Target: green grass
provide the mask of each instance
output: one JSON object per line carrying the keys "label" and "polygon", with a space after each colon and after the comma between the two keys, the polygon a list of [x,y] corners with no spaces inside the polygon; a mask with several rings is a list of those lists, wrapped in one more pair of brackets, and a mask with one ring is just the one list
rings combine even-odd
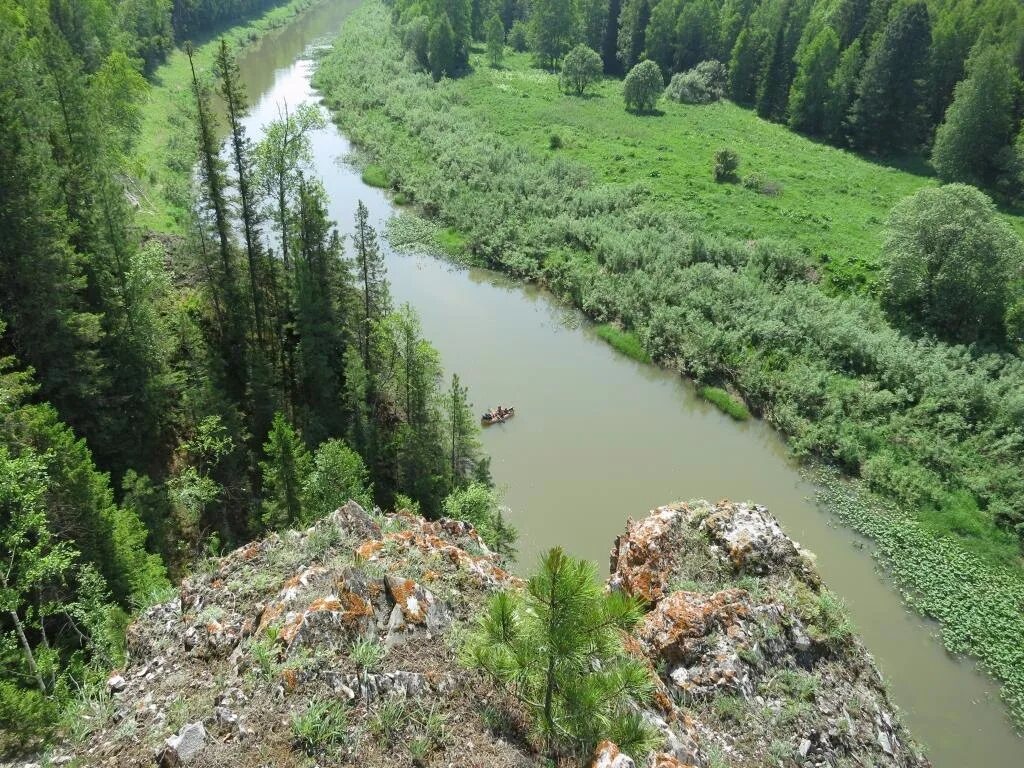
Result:
{"label": "green grass", "polygon": [[639,338],[633,333],[609,324],[601,324],[594,327],[596,334],[619,352],[635,360],[645,363],[651,362],[651,358],[644,348]]}
{"label": "green grass", "polygon": [[[709,105],[686,105],[663,99],[657,104],[661,114],[641,116],[624,111],[620,81],[611,78],[598,83],[587,97],[568,96],[559,90],[557,76],[534,68],[530,54],[509,52],[501,69],[491,69],[479,55],[472,58],[473,73],[453,83],[461,103],[498,134],[539,153],[549,154],[552,134],[560,137],[559,157],[576,160],[591,169],[599,181],[625,185],[641,181],[658,203],[694,228],[747,240],[773,238],[789,241],[805,248],[822,266],[837,287],[851,287],[871,282],[883,239],[883,224],[894,204],[922,187],[938,184],[920,160],[900,164],[914,167],[915,173],[807,139],[780,125],[761,120],[754,112],[725,101]],[[740,156],[739,178],[757,174],[782,187],[778,195],[767,195],[737,183],[715,183],[712,171],[714,153],[723,147],[735,149]],[[1008,221],[1024,235],[1024,217],[1009,214]]]}
{"label": "green grass", "polygon": [[[192,129],[187,119],[191,94],[191,72],[187,56],[182,49],[175,48],[153,75],[153,84],[142,107],[142,119],[133,159],[134,192],[139,202],[138,223],[146,229],[163,232],[180,233],[185,229],[188,217],[181,203],[182,191],[188,181],[193,156]],[[268,33],[289,23],[297,16],[324,0],[283,0],[281,4],[255,19],[227,30],[222,33],[235,50],[252,45]],[[198,73],[210,73],[219,37],[197,47],[193,56]]]}
{"label": "green grass", "polygon": [[371,187],[387,189],[390,185],[386,172],[381,166],[374,164],[369,164],[363,170],[361,176],[361,181]]}
{"label": "green grass", "polygon": [[698,395],[713,404],[723,412],[738,421],[748,420],[751,415],[745,404],[734,397],[727,391],[718,387],[710,386],[703,386],[698,389]]}
{"label": "green grass", "polygon": [[454,258],[458,258],[464,256],[466,252],[467,241],[464,235],[456,230],[451,228],[444,228],[437,231],[435,238],[437,246],[446,254]]}

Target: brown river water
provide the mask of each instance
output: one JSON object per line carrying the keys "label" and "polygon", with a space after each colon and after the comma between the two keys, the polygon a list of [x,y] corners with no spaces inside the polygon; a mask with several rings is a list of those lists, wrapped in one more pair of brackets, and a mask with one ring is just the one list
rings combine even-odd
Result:
{"label": "brown river water", "polygon": [[[520,529],[520,562],[529,569],[541,551],[558,544],[606,569],[609,548],[628,517],[641,517],[653,506],[688,498],[751,500],[768,505],[792,537],[816,554],[826,583],[844,599],[864,640],[874,656],[907,723],[937,768],[1018,768],[1024,764],[1024,739],[1016,735],[998,698],[997,686],[969,662],[946,654],[937,636],[938,626],[906,609],[896,588],[876,568],[869,543],[845,529],[813,503],[814,489],[802,476],[779,437],[761,422],[736,423],[703,401],[679,377],[620,356],[544,292],[484,270],[457,268],[429,256],[388,253],[387,264],[396,303],[409,302],[421,316],[424,334],[440,351],[446,370],[459,372],[478,411],[499,403],[516,406],[516,418],[485,430],[483,438],[496,483],[504,490],[512,522]],[[248,124],[253,139],[286,102],[291,107],[317,98],[310,85],[312,47],[329,43],[357,0],[327,0],[253,47],[239,62],[253,108]],[[342,160],[352,148],[334,126],[314,135],[315,166],[331,197],[331,212],[343,232],[349,230],[357,200],[363,199],[380,228],[395,210],[385,193],[362,184],[359,174]]]}

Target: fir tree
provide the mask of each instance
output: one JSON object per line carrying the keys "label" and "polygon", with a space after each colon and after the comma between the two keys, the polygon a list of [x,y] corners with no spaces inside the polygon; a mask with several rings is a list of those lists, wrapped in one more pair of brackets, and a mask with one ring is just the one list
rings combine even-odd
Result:
{"label": "fir tree", "polygon": [[264,448],[265,460],[261,464],[264,497],[262,522],[265,527],[276,530],[288,527],[303,519],[302,488],[311,470],[311,460],[302,441],[282,413],[276,413]]}
{"label": "fir tree", "polygon": [[500,66],[504,55],[505,35],[505,31],[500,18],[496,13],[487,20],[485,27],[485,31],[488,59],[492,67],[496,68]]}
{"label": "fir tree", "polygon": [[356,216],[356,224],[353,241],[356,275],[361,293],[361,303],[360,320],[357,332],[365,370],[372,376],[372,342],[374,326],[390,311],[390,298],[383,255],[378,244],[376,232],[368,223],[369,213],[365,205],[359,200]]}
{"label": "fir tree", "polygon": [[914,2],[901,8],[887,26],[880,40],[873,45],[858,82],[857,95],[850,117],[852,137],[856,146],[876,151],[889,151],[913,148],[923,139],[927,125],[925,99],[931,37],[927,6],[922,2]]}

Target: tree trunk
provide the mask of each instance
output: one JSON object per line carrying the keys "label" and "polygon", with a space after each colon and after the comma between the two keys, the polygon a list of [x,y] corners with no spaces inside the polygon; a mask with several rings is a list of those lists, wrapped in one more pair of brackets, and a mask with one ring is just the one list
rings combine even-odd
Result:
{"label": "tree trunk", "polygon": [[8,612],[14,624],[17,635],[22,646],[27,663],[31,672],[35,678],[38,687],[41,693],[45,695],[48,691],[44,680],[39,670],[31,647],[26,636],[22,622],[16,611],[10,610]]}

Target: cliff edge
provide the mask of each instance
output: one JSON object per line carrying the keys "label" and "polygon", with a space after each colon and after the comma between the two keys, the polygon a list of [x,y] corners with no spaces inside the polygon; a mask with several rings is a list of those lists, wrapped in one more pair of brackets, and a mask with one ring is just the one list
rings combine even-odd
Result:
{"label": "cliff edge", "polygon": [[[513,699],[459,662],[460,642],[493,591],[522,587],[468,524],[451,520],[428,521],[406,513],[374,515],[351,502],[307,529],[274,535],[214,560],[182,583],[178,598],[145,610],[129,628],[127,665],[113,672],[90,718],[47,758],[53,764],[101,766],[385,766],[534,766],[548,764],[530,748],[524,714]],[[608,588],[627,591],[645,602],[647,614],[627,642],[629,652],[647,660],[658,681],[655,696],[642,715],[665,736],[660,751],[637,761],[605,741],[589,760],[594,768],[765,766],[927,766],[899,722],[878,672],[834,596],[823,587],[812,560],[760,505],[698,502],[665,506],[628,525],[613,547]]]}

